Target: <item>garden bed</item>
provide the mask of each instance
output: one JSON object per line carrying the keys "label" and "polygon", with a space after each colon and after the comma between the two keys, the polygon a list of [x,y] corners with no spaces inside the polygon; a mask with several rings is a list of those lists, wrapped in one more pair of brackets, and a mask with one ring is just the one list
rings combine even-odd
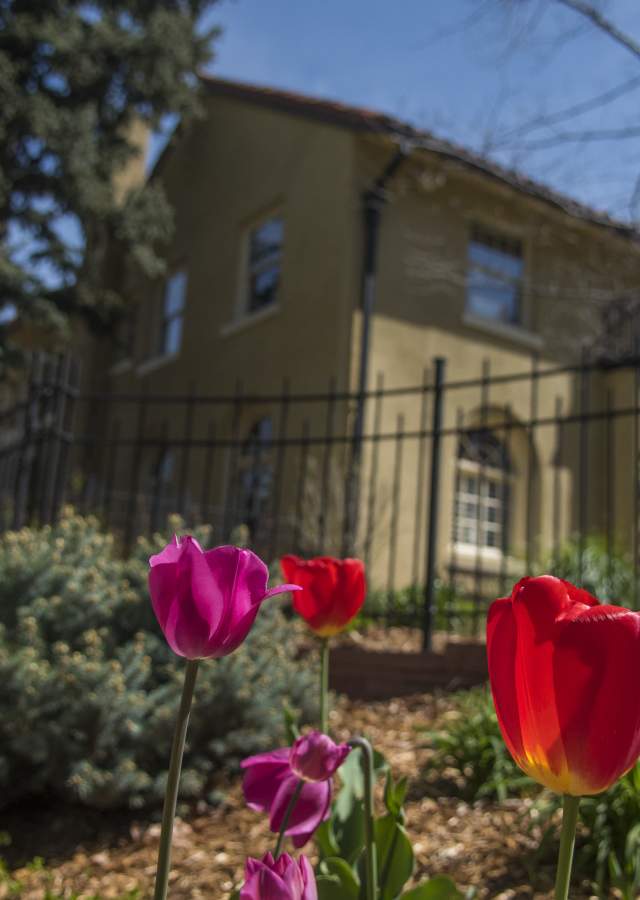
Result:
{"label": "garden bed", "polygon": [[[540,898],[551,896],[553,860],[534,860],[538,836],[522,827],[521,819],[527,812],[527,801],[465,803],[454,797],[433,799],[417,778],[431,752],[419,738],[421,730],[431,727],[447,713],[451,704],[445,695],[429,694],[364,705],[342,699],[332,717],[332,727],[338,737],[364,732],[389,759],[396,774],[406,774],[415,780],[407,806],[408,824],[418,863],[416,875],[447,873],[463,888],[477,886],[476,898]],[[53,895],[114,898],[138,889],[140,898],[150,896],[156,857],[159,826],[79,811],[60,811],[57,817],[34,811],[30,818],[25,809],[4,819],[15,840],[7,858],[16,862],[22,857],[39,854],[45,857],[45,867],[21,867],[13,871],[13,878],[22,883],[13,895],[29,900],[43,900],[48,889]],[[200,898],[226,899],[241,877],[245,855],[261,853],[274,843],[265,826],[265,817],[244,808],[238,781],[228,785],[227,803],[212,811],[198,811],[187,821],[177,822],[171,892],[173,900],[196,900]],[[0,896],[10,897],[8,882],[0,890]],[[572,898],[589,897],[574,891]],[[83,816],[87,826],[81,839]],[[529,886],[534,874],[536,891]]]}

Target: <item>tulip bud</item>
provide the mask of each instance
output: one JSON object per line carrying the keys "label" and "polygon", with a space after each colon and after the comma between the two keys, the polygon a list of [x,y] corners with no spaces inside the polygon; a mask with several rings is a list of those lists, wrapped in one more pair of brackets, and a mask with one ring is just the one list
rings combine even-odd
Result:
{"label": "tulip bud", "polygon": [[275,861],[269,852],[261,860],[248,859],[245,866],[245,883],[240,892],[240,900],[317,900],[318,895],[313,869],[304,855],[297,862],[285,852]]}
{"label": "tulip bud", "polygon": [[301,591],[294,596],[293,607],[319,637],[330,637],[342,631],[356,615],[364,603],[366,588],[363,562],[357,559],[338,559],[330,557],[318,557],[307,561],[291,554],[281,558],[281,568],[287,580],[301,587]]}
{"label": "tulip bud", "polygon": [[150,558],[149,587],[154,612],[167,641],[174,652],[189,659],[220,657],[233,652],[246,638],[254,622],[262,602],[268,597],[287,591],[299,591],[297,585],[282,585],[267,591],[268,567],[251,551],[227,545],[203,552],[197,541],[188,535],[179,540],[177,536],[162,552]]}
{"label": "tulip bud", "polygon": [[350,751],[350,747],[346,744],[337,745],[328,736],[317,731],[314,731],[297,739],[291,749],[289,762],[292,770],[297,777],[305,781],[314,782],[324,781],[332,777],[345,760]]}

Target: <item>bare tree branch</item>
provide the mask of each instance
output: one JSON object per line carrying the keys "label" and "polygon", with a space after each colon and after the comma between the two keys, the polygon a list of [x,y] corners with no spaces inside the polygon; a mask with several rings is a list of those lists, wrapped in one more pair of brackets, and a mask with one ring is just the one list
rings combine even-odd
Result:
{"label": "bare tree branch", "polygon": [[563,108],[551,113],[541,115],[519,124],[500,135],[498,140],[503,142],[512,138],[521,136],[532,131],[562,123],[609,104],[640,87],[640,76],[636,76],[606,91],[571,106]]}
{"label": "bare tree branch", "polygon": [[591,3],[585,2],[585,0],[556,0],[556,2],[578,13],[589,20],[618,43],[636,56],[636,58],[640,58],[640,44],[624,32],[619,29],[615,24],[600,13]]}
{"label": "bare tree branch", "polygon": [[640,137],[640,126],[615,129],[598,129],[573,132],[562,132],[549,137],[516,145],[514,149],[529,151],[546,149],[568,143],[583,143],[596,141],[623,140],[632,139]]}

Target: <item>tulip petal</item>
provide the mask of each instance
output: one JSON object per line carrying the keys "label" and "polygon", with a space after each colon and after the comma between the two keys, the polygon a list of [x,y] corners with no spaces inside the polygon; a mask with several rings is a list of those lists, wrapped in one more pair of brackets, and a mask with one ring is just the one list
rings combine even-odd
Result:
{"label": "tulip petal", "polygon": [[629,687],[640,683],[640,617],[637,613],[618,607],[601,605],[589,608],[559,622],[554,661],[555,696],[567,759],[572,778],[571,794],[594,794],[604,790],[631,768],[640,754],[640,692]]}
{"label": "tulip petal", "polygon": [[232,546],[220,546],[204,554],[209,569],[220,590],[224,613],[219,624],[217,638],[221,641],[250,610],[264,599],[267,590],[268,572],[267,566],[251,551]]}
{"label": "tulip petal", "polygon": [[567,787],[566,779],[568,770],[555,698],[553,679],[554,641],[557,617],[570,608],[571,600],[561,580],[548,576],[525,579],[513,589],[513,608],[517,631],[517,646],[515,664],[515,680],[517,687],[524,760],[516,760],[530,775],[552,789],[564,793]]}
{"label": "tulip petal", "polygon": [[318,900],[317,886],[315,876],[311,865],[305,856],[301,856],[299,862],[301,872],[303,877],[303,881],[305,886],[300,900]]}
{"label": "tulip petal", "polygon": [[170,610],[176,596],[178,580],[177,575],[177,566],[173,564],[156,564],[149,570],[148,583],[150,596],[154,613],[163,632],[165,631]]}
{"label": "tulip petal", "polygon": [[247,804],[253,809],[259,811],[268,811],[282,783],[286,778],[291,777],[290,767],[288,762],[289,748],[283,748],[270,753],[257,755],[244,760],[241,764],[242,768],[246,770],[243,781],[243,791]]}
{"label": "tulip petal", "polygon": [[240,900],[295,900],[283,881],[275,872],[264,865],[260,864],[260,868],[246,881],[240,892]]}
{"label": "tulip petal", "polygon": [[302,590],[301,586],[294,584],[281,584],[270,589],[264,594],[264,599],[280,594],[288,592],[294,592]]}
{"label": "tulip petal", "polygon": [[524,753],[520,723],[515,670],[517,641],[516,627],[511,597],[496,600],[490,607],[487,622],[487,655],[491,686],[496,713],[503,737],[512,756],[517,760],[524,760]]}
{"label": "tulip petal", "polygon": [[[288,826],[285,833],[293,839],[294,846],[298,848],[302,847],[321,823],[329,814],[331,787],[328,781],[321,782],[305,782],[290,817]],[[270,809],[270,828],[276,834],[279,830],[290,801],[299,781],[289,770],[289,776],[282,781],[277,791]]]}

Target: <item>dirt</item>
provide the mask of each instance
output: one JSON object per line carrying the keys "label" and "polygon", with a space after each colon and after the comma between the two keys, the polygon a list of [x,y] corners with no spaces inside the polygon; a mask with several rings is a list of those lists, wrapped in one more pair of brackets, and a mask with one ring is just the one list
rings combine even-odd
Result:
{"label": "dirt", "polygon": [[[417,779],[430,753],[419,733],[432,726],[450,707],[450,700],[441,695],[431,694],[365,705],[341,699],[332,714],[331,727],[337,738],[365,734],[390,760],[395,775],[405,774],[415,781],[407,804],[407,827],[414,844],[417,880],[436,874],[449,874],[463,891],[475,886],[475,898],[515,899],[552,897],[553,862],[535,858],[539,834],[523,823],[531,813],[529,801],[463,803],[454,797],[428,797]],[[11,876],[22,883],[16,895],[26,900],[44,900],[48,892],[87,899],[98,893],[103,898],[115,898],[138,888],[142,897],[151,897],[160,825],[133,821],[126,817],[98,816],[79,809],[63,811],[58,808],[14,812],[2,824],[15,838],[5,855],[16,864],[31,852],[44,856],[46,867],[31,866],[15,868]],[[176,821],[170,892],[171,900],[226,899],[241,881],[244,857],[262,854],[275,843],[263,816],[244,807],[239,782],[230,783],[225,804],[213,810],[197,811],[187,820]],[[572,898],[585,900],[589,893],[572,892]],[[0,886],[0,897],[9,897],[8,885]],[[306,850],[313,856],[312,844]]]}

